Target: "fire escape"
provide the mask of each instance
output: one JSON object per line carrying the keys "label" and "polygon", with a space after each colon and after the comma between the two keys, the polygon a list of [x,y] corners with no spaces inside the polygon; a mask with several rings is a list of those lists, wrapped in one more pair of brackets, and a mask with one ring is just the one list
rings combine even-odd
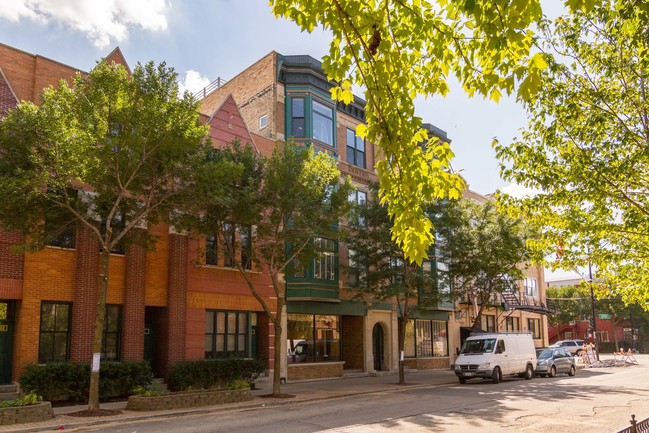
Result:
{"label": "fire escape", "polygon": [[507,290],[501,294],[502,303],[501,304],[505,311],[509,311],[520,310],[529,312],[549,315],[556,312],[556,308],[548,302],[548,305],[533,297],[523,296],[522,297],[520,292],[513,290]]}

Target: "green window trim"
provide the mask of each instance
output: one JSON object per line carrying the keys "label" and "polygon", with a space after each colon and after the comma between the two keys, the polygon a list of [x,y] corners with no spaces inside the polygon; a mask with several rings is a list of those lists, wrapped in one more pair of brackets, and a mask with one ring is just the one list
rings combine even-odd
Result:
{"label": "green window trim", "polygon": [[295,139],[300,142],[313,140],[313,142],[332,148],[337,148],[336,125],[336,108],[332,101],[326,97],[319,97],[309,93],[292,93],[286,97],[286,114],[285,118],[287,135]]}

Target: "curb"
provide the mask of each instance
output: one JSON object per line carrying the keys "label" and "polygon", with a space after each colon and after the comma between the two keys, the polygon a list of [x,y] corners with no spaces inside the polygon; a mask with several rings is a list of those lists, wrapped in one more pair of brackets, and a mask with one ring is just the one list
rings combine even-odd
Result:
{"label": "curb", "polygon": [[[333,399],[338,399],[361,395],[398,392],[403,390],[447,386],[456,382],[444,382],[436,384],[430,384],[396,385],[400,388],[388,389],[380,389],[368,391],[352,391],[315,396],[311,398],[299,399],[294,399],[259,401],[254,403],[232,404],[174,411],[157,412],[148,414],[123,417],[117,416],[99,419],[69,423],[53,423],[48,425],[27,427],[8,430],[3,430],[0,426],[0,431],[20,433],[49,431],[56,430],[62,426],[66,429],[70,429],[108,424],[118,424],[155,418],[175,418],[185,416],[207,414],[231,411],[240,411],[301,404]],[[260,396],[255,396],[255,400],[261,400]]]}

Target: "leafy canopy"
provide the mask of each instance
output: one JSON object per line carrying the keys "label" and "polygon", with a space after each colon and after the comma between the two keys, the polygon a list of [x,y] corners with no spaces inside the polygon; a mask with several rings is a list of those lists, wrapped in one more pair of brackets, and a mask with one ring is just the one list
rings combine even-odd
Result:
{"label": "leafy canopy", "polygon": [[429,209],[438,229],[438,237],[443,240],[442,248],[444,259],[449,263],[449,271],[453,279],[453,294],[456,299],[467,299],[478,307],[474,327],[479,326],[481,312],[495,294],[515,289],[517,284],[524,276],[521,267],[529,265],[530,255],[526,245],[527,228],[521,220],[512,218],[506,214],[500,213],[493,201],[477,202],[473,200],[466,199],[458,201],[441,202]]}
{"label": "leafy canopy", "polygon": [[[348,103],[353,100],[352,85],[365,89],[367,127],[361,125],[356,129],[359,135],[379,145],[384,157],[376,164],[381,186],[381,197],[394,221],[392,236],[403,249],[408,259],[419,264],[426,256],[433,239],[432,223],[424,211],[425,203],[444,198],[458,199],[466,185],[461,177],[447,170],[454,155],[448,143],[433,138],[425,148],[418,144],[428,140],[427,133],[421,129],[422,120],[415,115],[414,99],[419,96],[445,95],[449,92],[448,79],[455,77],[469,95],[478,94],[498,101],[503,92],[527,99],[539,88],[541,72],[548,66],[542,53],[531,54],[535,35],[529,28],[543,17],[539,0],[472,0],[468,1],[382,0],[269,0],[275,15],[290,18],[303,30],[310,32],[318,25],[332,33],[329,54],[323,58],[323,67],[329,78],[341,84],[332,90],[333,99]],[[597,0],[567,0],[567,4],[574,8],[589,8]]]}
{"label": "leafy canopy", "polygon": [[621,297],[626,304],[637,303],[649,307],[649,275],[646,258],[649,253],[649,123],[648,81],[649,77],[649,55],[646,25],[648,7],[646,3],[608,1],[587,13],[578,11],[541,26],[543,32],[542,47],[550,65],[539,77],[542,85],[526,104],[529,122],[520,139],[510,144],[495,143],[496,152],[502,163],[501,173],[505,179],[542,191],[537,196],[520,199],[501,197],[511,211],[524,216],[529,222],[542,228],[539,236],[531,241],[539,259],[545,258],[553,268],[574,269],[592,264],[599,278],[609,281],[612,292],[608,296]]}
{"label": "leafy canopy", "polygon": [[6,229],[19,230],[29,235],[26,240],[32,248],[41,248],[49,235],[45,221],[64,218],[81,222],[100,243],[104,249],[113,249],[132,228],[165,220],[172,210],[185,207],[195,181],[192,173],[203,158],[205,128],[197,123],[197,104],[191,96],[178,97],[177,74],[163,63],[156,67],[152,62],[136,66],[131,75],[123,66],[101,62],[86,76],[76,76],[72,87],[62,80],[56,88],[46,88],[40,97],[41,105],[23,101],[15,110],[11,110],[0,124],[0,205],[0,220]]}

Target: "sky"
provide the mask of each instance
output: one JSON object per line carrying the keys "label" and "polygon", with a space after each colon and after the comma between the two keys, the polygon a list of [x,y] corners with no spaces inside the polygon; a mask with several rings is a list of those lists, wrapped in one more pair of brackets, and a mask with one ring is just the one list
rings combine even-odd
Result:
{"label": "sky", "polygon": [[[131,66],[151,60],[157,63],[164,61],[179,73],[182,86],[191,91],[199,90],[218,77],[228,80],[265,55],[273,50],[285,55],[306,54],[319,59],[328,51],[329,35],[319,29],[311,34],[301,32],[292,22],[274,17],[266,0],[0,0],[0,42],[33,54],[38,54],[85,71],[90,70],[97,61],[118,46]],[[416,113],[426,123],[431,123],[447,132],[456,156],[452,165],[467,181],[471,189],[482,194],[489,194],[501,189],[514,194],[521,189],[500,179],[498,164],[491,143],[494,137],[509,143],[526,123],[525,111],[512,97],[503,97],[498,104],[478,97],[468,98],[456,82],[451,82],[451,92],[444,98],[439,96],[418,100]]]}

